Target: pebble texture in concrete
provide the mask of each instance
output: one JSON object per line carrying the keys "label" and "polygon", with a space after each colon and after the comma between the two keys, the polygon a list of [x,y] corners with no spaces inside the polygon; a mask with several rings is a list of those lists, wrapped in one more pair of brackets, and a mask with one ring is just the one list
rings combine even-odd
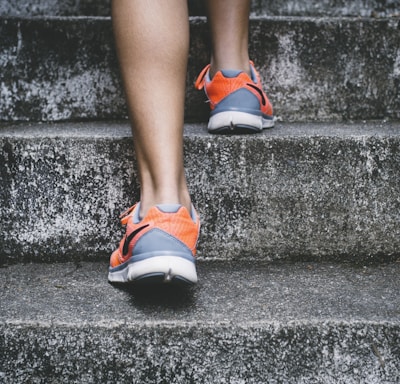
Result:
{"label": "pebble texture in concrete", "polygon": [[280,15],[284,16],[288,15],[295,16],[337,16],[341,17],[356,16],[368,17],[387,16],[399,16],[400,4],[399,0],[352,0],[348,1],[344,0],[280,0],[276,1],[264,0],[252,0],[252,12],[256,15]]}
{"label": "pebble texture in concrete", "polygon": [[106,282],[107,264],[70,264],[51,265],[29,264],[5,268],[0,276],[1,299],[0,324],[0,377],[4,383],[48,382],[89,383],[299,383],[394,384],[400,379],[400,320],[399,283],[400,263],[370,267],[330,264],[287,264],[283,265],[199,263],[200,284],[195,288],[187,290],[168,288],[115,289]]}
{"label": "pebble texture in concrete", "polygon": [[20,17],[55,16],[110,16],[111,10],[111,0],[2,0],[0,4],[0,15],[4,15]]}
{"label": "pebble texture in concrete", "polygon": [[[201,215],[203,223],[198,256],[208,259],[237,260],[241,259],[344,260],[392,260],[399,256],[400,242],[400,130],[398,124],[282,124],[257,136],[215,136],[206,133],[204,125],[187,125],[185,136],[185,162],[189,184],[194,203]],[[138,186],[129,127],[127,123],[65,123],[54,125],[4,125],[0,130],[1,259],[5,262],[33,261],[92,260],[102,255],[107,256],[118,243],[123,232],[118,222],[119,213],[138,199]]]}
{"label": "pebble texture in concrete", "polygon": [[[400,118],[400,36],[398,19],[272,18],[254,18],[251,23],[250,54],[260,72],[267,92],[275,108],[275,115],[282,121],[331,121]],[[0,25],[0,120],[49,120],[122,118],[127,116],[114,48],[110,18],[80,18],[8,19],[2,18]],[[199,72],[209,61],[208,53],[209,49],[207,28],[205,18],[191,18],[192,35],[187,80],[186,111],[186,121],[206,121],[209,111],[202,92],[194,90],[193,84]]]}
{"label": "pebble texture in concrete", "polygon": [[[262,0],[252,0],[252,15],[261,15],[322,16],[380,16],[399,15],[400,4],[399,0],[352,0],[348,1],[340,0],[310,0],[306,1],[294,0],[280,0],[276,1]],[[3,0],[0,4],[0,15],[19,16],[31,17],[36,16],[110,16],[110,0],[40,0]],[[190,15],[205,15],[206,13],[203,0],[188,0]]]}
{"label": "pebble texture in concrete", "polygon": [[114,54],[111,24],[109,19],[66,19],[48,20],[36,19],[32,20],[2,19],[0,23],[0,33],[3,37],[0,44],[0,66],[1,70],[0,81],[0,119],[23,120],[64,120],[76,118],[102,118],[114,115],[124,116],[125,104],[122,95],[122,87],[118,80],[117,61]]}

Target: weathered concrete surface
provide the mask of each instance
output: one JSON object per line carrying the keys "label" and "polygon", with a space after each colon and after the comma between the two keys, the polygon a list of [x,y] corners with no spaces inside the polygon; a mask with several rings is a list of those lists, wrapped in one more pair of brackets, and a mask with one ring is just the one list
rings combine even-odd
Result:
{"label": "weathered concrete surface", "polygon": [[[400,4],[399,0],[352,0],[348,1],[340,0],[309,0],[305,1],[295,0],[281,0],[277,1],[261,0],[252,0],[252,15],[316,16],[378,16],[399,15],[400,8]],[[25,16],[29,17],[36,16],[110,16],[110,0],[70,0],[66,1],[58,0],[2,0],[0,4],[0,15],[19,16]],[[206,13],[203,0],[188,0],[190,15],[205,15]]]}
{"label": "weathered concrete surface", "polygon": [[[265,88],[274,106],[277,117],[285,121],[331,121],[400,118],[400,38],[399,19],[373,20],[369,19],[256,18],[251,21],[251,54],[264,80]],[[2,19],[0,24],[0,120],[12,121],[21,120],[51,121],[77,119],[87,119],[122,118],[127,116],[114,48],[110,18]],[[208,36],[205,18],[191,18],[192,36],[187,79],[186,114],[187,121],[205,121],[208,116],[208,108],[203,93],[194,90],[192,84],[203,66],[208,63]]]}
{"label": "weathered concrete surface", "polygon": [[125,109],[121,86],[118,77],[117,62],[113,48],[112,28],[109,19],[78,19],[36,20],[2,19],[0,27],[0,33],[3,37],[0,43],[0,119],[11,120],[64,120],[76,118],[109,117],[115,115],[123,116]]}
{"label": "weathered concrete surface", "polygon": [[[361,124],[283,124],[258,136],[213,136],[206,133],[204,125],[187,125],[185,137],[186,169],[193,200],[201,215],[203,223],[198,256],[207,259],[239,260],[250,258],[260,260],[288,259],[293,260],[394,260],[399,256],[400,244],[400,124],[370,123]],[[0,239],[2,262],[73,260],[92,260],[109,254],[118,243],[122,234],[117,218],[119,213],[138,199],[138,186],[128,123],[75,123],[4,126],[0,129],[0,200],[1,204]]]}
{"label": "weathered concrete surface", "polygon": [[365,17],[374,16],[399,16],[400,8],[400,2],[397,0],[352,0],[348,1],[344,0],[280,0],[276,1],[264,0],[252,0],[252,14],[256,15],[307,16],[360,16]]}
{"label": "weathered concrete surface", "polygon": [[[253,30],[252,34],[254,54],[266,82],[266,87],[276,107],[276,115],[284,120],[309,120],[320,121],[327,120],[372,119],[387,117],[400,118],[400,21],[343,20],[339,19],[286,19],[270,23],[266,21],[253,21],[252,26]],[[388,50],[384,48],[392,44],[397,45]]]}
{"label": "weathered concrete surface", "polygon": [[107,263],[49,265],[19,265],[6,268],[0,276],[1,301],[0,322],[0,375],[2,382],[16,384],[29,382],[80,383],[254,383],[392,384],[400,381],[400,300],[399,263],[369,267],[329,264],[287,264],[281,265],[253,264],[199,263],[200,284],[194,289],[185,291],[165,288],[119,290],[106,283]]}
{"label": "weathered concrete surface", "polygon": [[19,16],[25,17],[40,16],[110,16],[111,10],[111,0],[2,0],[0,4],[0,15]]}

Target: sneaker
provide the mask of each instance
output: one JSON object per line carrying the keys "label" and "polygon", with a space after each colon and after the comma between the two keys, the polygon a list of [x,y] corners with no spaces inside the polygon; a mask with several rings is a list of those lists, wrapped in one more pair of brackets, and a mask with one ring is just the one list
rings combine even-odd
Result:
{"label": "sneaker", "polygon": [[253,64],[250,60],[251,76],[242,71],[234,70],[222,70],[217,72],[211,80],[209,73],[210,65],[208,65],[202,70],[195,83],[195,88],[199,90],[204,89],[209,101],[211,110],[208,126],[209,133],[255,133],[260,132],[265,128],[270,128],[274,126],[273,110],[271,104],[263,90],[259,75],[255,69]]}
{"label": "sneaker", "polygon": [[190,214],[184,206],[173,204],[162,204],[152,207],[143,219],[139,218],[140,202],[129,209],[121,215],[121,223],[126,226],[126,234],[121,241],[118,249],[113,252],[111,256],[108,278],[109,282],[118,283],[141,282],[181,282],[189,284],[197,283],[197,276],[195,264],[196,245],[199,233],[200,225],[199,218],[193,206]]}

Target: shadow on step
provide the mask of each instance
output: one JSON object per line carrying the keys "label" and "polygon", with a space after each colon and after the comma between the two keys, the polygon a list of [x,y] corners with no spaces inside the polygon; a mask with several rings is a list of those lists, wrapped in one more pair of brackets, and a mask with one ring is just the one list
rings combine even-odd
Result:
{"label": "shadow on step", "polygon": [[116,288],[127,293],[130,296],[131,304],[139,309],[150,309],[153,311],[157,308],[161,310],[172,310],[177,311],[182,310],[186,310],[195,304],[196,297],[196,289],[194,286],[190,286],[183,284],[177,284],[153,283],[151,284],[134,284],[130,285],[118,284],[111,284]]}

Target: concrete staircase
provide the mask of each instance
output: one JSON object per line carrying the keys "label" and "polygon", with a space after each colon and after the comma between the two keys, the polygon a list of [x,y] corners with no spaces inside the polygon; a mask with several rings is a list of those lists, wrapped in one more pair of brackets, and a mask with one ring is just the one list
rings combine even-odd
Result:
{"label": "concrete staircase", "polygon": [[0,265],[0,383],[384,383],[400,383],[400,121],[400,1],[254,1],[251,22],[251,54],[263,78],[279,122],[275,128],[256,136],[210,136],[206,131],[207,109],[203,95],[192,90],[193,81],[208,59],[208,35],[201,2],[191,0],[191,44],[187,82],[185,141],[185,162],[193,199],[204,221],[199,247],[199,285],[193,289],[159,288],[118,289],[107,284],[107,259],[123,233],[117,215],[138,199],[137,172],[113,43],[108,1],[5,0],[0,3]]}

